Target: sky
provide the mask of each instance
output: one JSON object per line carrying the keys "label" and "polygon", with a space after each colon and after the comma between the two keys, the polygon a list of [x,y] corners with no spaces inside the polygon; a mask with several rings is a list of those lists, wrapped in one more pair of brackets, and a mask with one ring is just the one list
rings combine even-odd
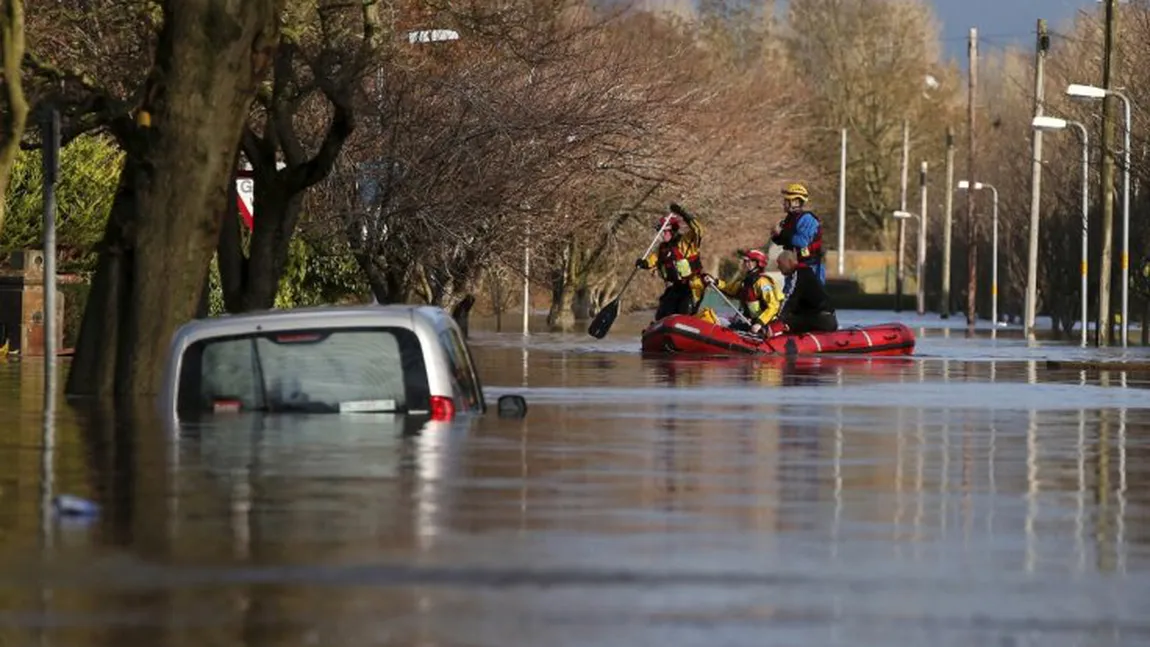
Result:
{"label": "sky", "polygon": [[1009,45],[1029,46],[1033,43],[1037,19],[1044,18],[1052,31],[1064,30],[1079,9],[1093,10],[1100,5],[1094,0],[932,0],[943,27],[943,37],[947,54],[959,60],[965,67],[969,29],[976,26],[979,32],[980,50],[987,47],[997,48]]}
{"label": "sky", "polygon": [[[1050,29],[1056,32],[1065,30],[1080,9],[1096,10],[1101,7],[1096,0],[931,0],[942,25],[946,55],[956,59],[965,69],[967,56],[967,41],[970,27],[978,27],[981,51],[986,48],[1000,48],[1012,45],[1033,46],[1036,23],[1039,18],[1046,19]],[[695,5],[695,0],[640,0],[647,6],[688,11]],[[776,8],[781,13],[785,11],[786,0],[781,0]]]}

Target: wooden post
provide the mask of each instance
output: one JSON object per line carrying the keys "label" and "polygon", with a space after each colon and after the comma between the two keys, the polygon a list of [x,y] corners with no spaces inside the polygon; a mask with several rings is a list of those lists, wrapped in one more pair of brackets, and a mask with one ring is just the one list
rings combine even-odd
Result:
{"label": "wooden post", "polygon": [[[1027,341],[1035,340],[1036,293],[1039,239],[1043,132],[1039,129],[1031,128],[1032,144],[1031,192],[1030,221],[1024,329]],[[1045,20],[1039,19],[1037,24],[1036,63],[1034,95],[1034,117],[1043,116],[1045,96],[1044,68],[1049,39]]]}
{"label": "wooden post", "polygon": [[[976,300],[977,278],[977,239],[973,190],[967,190],[965,194],[967,217],[967,235],[968,275],[967,318],[968,328],[973,330],[977,321]],[[971,27],[969,35],[968,53],[969,57],[968,90],[968,149],[967,172],[968,182],[973,183],[977,176],[975,172],[975,110],[978,60],[977,53],[977,28]]]}
{"label": "wooden post", "polygon": [[[1101,144],[1102,158],[1100,196],[1102,200],[1101,256],[1099,265],[1098,320],[1096,332],[1096,342],[1099,347],[1108,346],[1111,340],[1111,279],[1113,255],[1113,229],[1115,172],[1114,147],[1115,132],[1114,97],[1108,95],[1104,100],[1102,123],[1102,140]],[[1109,91],[1113,87],[1112,59],[1117,8],[1117,0],[1106,0],[1103,66],[1103,87]]]}
{"label": "wooden post", "polygon": [[954,159],[955,153],[953,128],[948,126],[946,138],[946,183],[943,258],[942,281],[942,291],[940,307],[941,317],[945,319],[949,318],[952,306],[951,299],[952,226],[954,181]]}

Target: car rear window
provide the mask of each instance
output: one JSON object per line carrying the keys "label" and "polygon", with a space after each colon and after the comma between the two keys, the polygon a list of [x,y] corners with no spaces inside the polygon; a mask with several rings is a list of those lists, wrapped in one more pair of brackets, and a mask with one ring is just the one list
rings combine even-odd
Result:
{"label": "car rear window", "polygon": [[412,330],[391,327],[363,329],[307,329],[258,333],[200,341],[190,346],[183,357],[179,390],[179,415],[237,410],[248,411],[332,413],[373,411],[426,412],[429,407],[429,388],[420,342]]}

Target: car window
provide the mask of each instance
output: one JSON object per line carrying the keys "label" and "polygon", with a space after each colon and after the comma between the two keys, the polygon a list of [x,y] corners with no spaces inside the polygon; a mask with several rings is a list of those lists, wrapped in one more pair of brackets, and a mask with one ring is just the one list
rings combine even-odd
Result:
{"label": "car window", "polygon": [[429,406],[429,387],[420,344],[414,332],[401,328],[374,328],[370,329],[314,329],[263,333],[206,340],[194,344],[185,352],[179,387],[180,414],[232,410],[326,412],[374,411],[425,412]]}
{"label": "car window", "polygon": [[454,380],[458,385],[469,408],[473,410],[483,410],[483,403],[481,389],[466,345],[454,330],[449,329],[440,334],[440,338],[448,354]]}

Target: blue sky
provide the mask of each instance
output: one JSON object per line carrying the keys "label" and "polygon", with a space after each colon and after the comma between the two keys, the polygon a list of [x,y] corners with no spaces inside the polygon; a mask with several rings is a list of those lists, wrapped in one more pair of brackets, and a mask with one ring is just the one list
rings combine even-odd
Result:
{"label": "blue sky", "polygon": [[995,48],[1013,44],[1028,46],[1033,43],[1036,21],[1040,18],[1046,18],[1049,28],[1056,31],[1063,28],[1072,20],[1079,9],[1092,10],[1099,5],[1093,0],[933,0],[937,14],[943,25],[943,37],[948,55],[959,59],[965,67],[967,40],[970,27],[978,27],[980,39],[980,51],[987,47]]}
{"label": "blue sky", "polygon": [[[1033,47],[1036,23],[1039,18],[1046,19],[1049,27],[1054,32],[1066,30],[1079,10],[1099,11],[1101,6],[1096,0],[931,0],[942,25],[942,34],[946,55],[955,58],[965,69],[967,54],[967,40],[970,27],[978,27],[980,39],[980,51],[992,50],[1014,45]],[[685,8],[696,5],[697,0],[640,0],[641,5]],[[779,0],[776,9],[781,16],[785,13],[787,0]]]}

